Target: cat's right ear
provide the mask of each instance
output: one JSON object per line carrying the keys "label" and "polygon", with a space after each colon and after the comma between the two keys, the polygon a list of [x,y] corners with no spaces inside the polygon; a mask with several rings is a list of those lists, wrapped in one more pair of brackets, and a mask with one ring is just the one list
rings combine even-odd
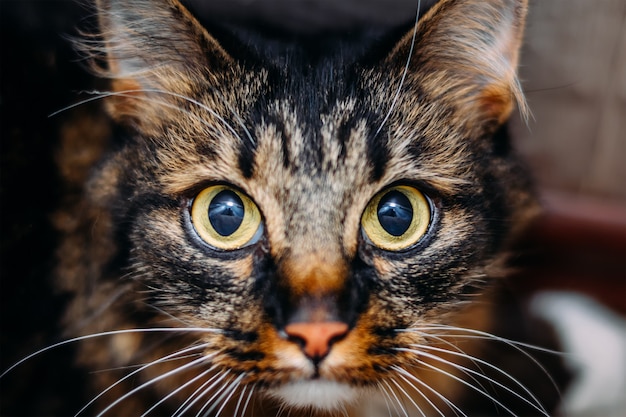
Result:
{"label": "cat's right ear", "polygon": [[405,72],[409,79],[417,79],[423,94],[448,102],[451,108],[458,108],[459,122],[469,126],[478,126],[482,121],[502,123],[506,121],[516,102],[523,114],[527,110],[517,75],[517,67],[527,8],[528,0],[439,0],[419,21],[416,27],[404,36],[388,58],[391,68]]}
{"label": "cat's right ear", "polygon": [[131,124],[145,131],[164,123],[169,110],[173,109],[200,88],[208,88],[219,83],[234,64],[233,60],[216,41],[177,0],[148,1],[144,0],[96,0],[100,31],[99,38],[96,42],[84,41],[83,46],[95,59],[97,72],[112,80],[112,90],[107,109],[116,120]]}

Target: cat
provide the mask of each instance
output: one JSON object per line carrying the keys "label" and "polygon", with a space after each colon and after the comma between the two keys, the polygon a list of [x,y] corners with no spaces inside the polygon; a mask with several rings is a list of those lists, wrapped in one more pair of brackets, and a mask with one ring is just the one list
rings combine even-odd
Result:
{"label": "cat", "polygon": [[[516,72],[527,7],[527,0],[440,0],[409,26],[397,30],[317,36],[291,36],[200,21],[177,0],[100,0],[97,4],[100,32],[79,42],[98,75],[110,80],[110,90],[98,93],[116,127],[111,132],[101,117],[86,118],[71,136],[89,155],[65,174],[81,187],[81,198],[69,198],[53,220],[63,234],[56,272],[58,290],[73,294],[63,320],[65,344],[76,344],[76,365],[88,371],[85,403],[76,415],[315,416],[549,415],[558,398],[547,371],[533,356],[543,351],[495,334],[501,314],[510,307],[500,292],[513,239],[539,211],[526,170],[508,143],[505,123],[516,106],[523,115],[528,113]],[[532,385],[501,364],[510,358],[534,377]]]}

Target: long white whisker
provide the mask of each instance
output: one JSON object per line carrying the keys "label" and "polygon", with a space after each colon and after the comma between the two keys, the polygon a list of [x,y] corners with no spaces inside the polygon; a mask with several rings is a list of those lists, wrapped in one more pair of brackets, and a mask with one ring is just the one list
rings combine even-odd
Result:
{"label": "long white whisker", "polygon": [[204,356],[194,361],[188,363],[175,369],[152,379],[144,383],[125,394],[116,400],[99,413],[96,417],[101,417],[105,415],[105,414],[123,401],[141,390],[162,380],[176,374],[200,364],[207,360]]}
{"label": "long white whisker", "polygon": [[17,367],[29,360],[48,351],[68,344],[99,337],[103,337],[128,333],[155,332],[189,332],[212,333],[221,333],[222,331],[217,329],[197,328],[145,328],[141,329],[127,329],[103,332],[77,337],[59,342],[41,349],[29,355],[15,363],[1,374],[0,375],[0,379]]}
{"label": "long white whisker", "polygon": [[[219,114],[216,111],[202,103],[189,97],[166,90],[150,89],[143,89],[135,91],[124,91],[124,93],[143,93],[141,92],[169,95],[186,101],[197,106],[211,115],[221,122],[234,136],[240,140],[242,140],[237,131]],[[165,105],[171,108],[181,110],[179,107],[163,102],[158,101],[155,103]],[[195,118],[200,121],[205,125],[210,127],[215,131],[215,127],[203,119],[199,118]],[[133,95],[134,96],[127,96],[133,98],[139,98]],[[185,113],[193,115],[192,113],[187,112]]]}
{"label": "long white whisker", "polygon": [[[101,91],[95,90],[87,92],[90,94],[96,94],[96,96],[86,99],[65,107],[50,114],[49,117],[53,117],[60,113],[90,102],[107,98],[108,97],[125,97],[157,104],[164,107],[180,111],[198,121],[211,129],[211,131],[216,132],[215,127],[203,119],[188,111],[173,104],[136,95],[133,93],[151,93],[169,95],[186,101],[197,106],[206,111],[217,119],[241,141],[241,138],[237,131],[220,115],[214,110],[196,100],[186,96],[164,90],[154,89],[133,89],[114,92],[112,91]],[[254,145],[254,142],[249,131],[244,127],[246,133]],[[235,116],[240,119],[238,115]]]}
{"label": "long white whisker", "polygon": [[[436,330],[457,331],[461,334],[451,333],[436,334],[436,336],[453,337],[459,337],[472,339],[479,338],[497,341],[518,348],[525,348],[546,353],[557,355],[563,355],[566,353],[534,345],[525,343],[502,337],[483,331],[467,328],[444,325],[424,325],[423,327],[398,330],[401,332],[409,331],[418,331],[424,335],[434,335],[429,330]],[[528,353],[522,350],[523,353]]]}
{"label": "long white whisker", "polygon": [[99,100],[113,95],[115,94],[111,92],[89,91],[83,91],[82,93],[92,94],[96,94],[95,96],[85,99],[79,101],[55,111],[47,116],[51,118],[59,114],[72,109],[91,102]]}
{"label": "long white whisker", "polygon": [[[144,99],[130,94],[135,93],[150,93],[167,95],[184,100],[201,108],[221,122],[234,136],[241,140],[241,138],[236,130],[219,114],[214,110],[202,103],[189,97],[176,93],[165,90],[155,89],[140,89],[136,90],[127,90],[116,93],[109,92],[109,94],[116,95],[123,95],[126,97],[138,99]],[[166,103],[158,101],[155,102],[176,109],[180,109],[179,107]],[[208,126],[212,126],[210,124],[200,119],[198,119]]]}
{"label": "long white whisker", "polygon": [[[233,417],[235,417],[239,416],[239,409],[243,400],[243,398],[246,394],[247,389],[248,391],[248,386],[244,385],[239,394],[239,400],[238,398],[237,403],[235,406],[235,410],[233,413]],[[241,413],[241,417],[243,417],[243,416],[245,412],[245,408],[244,407],[244,412]],[[241,374],[244,375],[246,374]]]}
{"label": "long white whisker", "polygon": [[[473,356],[467,354],[457,345],[441,337],[428,333],[420,332],[420,335],[425,338],[431,338],[437,341],[450,347],[471,361],[475,365],[478,370],[482,372],[479,364],[475,361]],[[467,376],[484,389],[484,388],[481,382],[477,380],[474,376],[466,372],[464,372]],[[412,345],[417,347],[418,345]],[[419,345],[420,347],[424,345]]]}
{"label": "long white whisker", "polygon": [[[199,417],[202,413],[203,417],[207,417],[213,407],[213,406],[208,410],[206,412],[204,411],[209,405],[214,404],[214,400],[221,395],[227,386],[226,384],[222,384],[219,388],[217,388],[213,394],[205,403],[201,408],[196,415],[196,417]],[[203,392],[200,396],[201,397],[209,393],[212,388],[216,383],[221,382],[224,378],[230,374],[230,370],[226,370],[223,374],[214,384]]]}
{"label": "long white whisker", "polygon": [[[276,417],[281,417],[285,414],[286,404],[285,404],[281,402],[278,410],[276,414]],[[288,417],[290,416],[290,412],[289,411]]]}
{"label": "long white whisker", "polygon": [[[414,401],[411,395],[409,395],[407,391],[393,378],[390,378],[391,381],[413,405],[419,412],[423,417],[427,417],[426,416],[419,405]],[[426,398],[423,393],[416,389],[420,395],[421,394],[424,398]],[[436,407],[435,408],[439,413],[442,417],[445,417]],[[415,388],[412,384],[408,384],[411,386],[415,389]],[[399,375],[400,377],[404,379],[402,375]]]}
{"label": "long white whisker", "polygon": [[[172,322],[180,324],[186,327],[192,327],[189,323],[185,322],[185,320],[170,313],[155,305],[145,301],[146,300],[141,300],[146,307],[154,310],[163,316],[170,318]],[[159,321],[161,323],[166,323],[170,321],[164,319]],[[151,290],[155,290],[154,288]]]}
{"label": "long white whisker", "polygon": [[214,417],[218,417],[224,409],[227,404],[229,403],[241,382],[245,376],[245,374],[240,374],[230,385],[232,386],[225,392],[226,396],[218,400],[218,404],[220,401],[223,405],[220,407]]}
{"label": "long white whisker", "polygon": [[[231,389],[236,388],[236,381],[239,377],[234,380],[231,377],[228,382],[224,383],[214,395],[208,400],[203,408],[205,408],[210,404],[210,406],[204,414],[205,417],[208,417],[211,413],[214,410],[221,404],[220,411],[224,405],[223,401],[228,397],[231,392]],[[219,413],[217,413],[212,417],[218,417]],[[219,397],[217,396],[219,393]]]}
{"label": "long white whisker", "polygon": [[[409,417],[405,407],[403,406],[401,401],[396,394],[394,389],[389,385],[389,381],[388,383],[384,378],[381,382],[385,384],[388,388],[391,393],[391,394],[395,400],[395,404],[397,404],[400,410],[405,416],[405,417]],[[397,411],[399,409],[394,406],[394,407]]]}
{"label": "long white whisker", "polygon": [[[479,393],[501,407],[507,412],[513,416],[516,414],[513,412],[501,402],[484,390],[475,386],[453,374],[435,366],[428,363],[424,361],[418,360],[419,363],[435,371],[447,376]],[[425,352],[420,352],[423,356],[429,356]],[[435,355],[430,355],[439,360]]]}
{"label": "long white whisker", "polygon": [[[249,405],[254,392],[254,386],[250,386],[250,391],[242,409],[241,417],[245,417],[245,415],[247,411]],[[235,416],[236,417],[236,413]]]}
{"label": "long white whisker", "polygon": [[220,93],[218,96],[231,112],[235,118],[237,122],[242,128],[248,139],[252,145],[255,145],[255,141],[252,136],[251,133],[240,116],[239,114],[229,101],[224,98]]}
{"label": "long white whisker", "polygon": [[[223,372],[217,372],[206,381],[191,394],[178,408],[173,414],[174,417],[181,416],[189,410],[198,399],[194,399],[198,395],[202,395],[206,386],[214,382],[215,378],[216,380]],[[208,370],[213,371],[217,369],[217,365],[215,365]]]}
{"label": "long white whisker", "polygon": [[[248,387],[247,385],[244,385],[239,395],[239,397],[237,401],[233,415],[233,417],[238,417],[240,408],[242,404],[242,402]],[[240,415],[243,417],[243,414]]]}
{"label": "long white whisker", "polygon": [[393,417],[393,415],[390,404],[391,398],[389,394],[383,385],[379,382],[377,385],[381,392],[384,394],[383,397],[385,399],[385,403],[390,417]]}
{"label": "long white whisker", "polygon": [[389,403],[391,400],[391,396],[390,398],[389,394],[383,385],[379,381],[377,385],[380,391],[384,394],[383,397],[385,400],[385,405],[387,406],[387,410],[389,413],[389,417],[393,417],[393,414],[391,410],[391,406]]}
{"label": "long white whisker", "polygon": [[423,381],[410,373],[404,369],[397,366],[392,366],[392,368],[398,373],[401,378],[415,389],[433,408],[441,413],[441,412],[424,393],[412,384],[409,379],[414,381],[430,391],[440,399],[441,399],[458,417],[459,413],[463,416],[467,417],[467,415],[457,406],[442,394],[438,392],[433,388]]}
{"label": "long white whisker", "polygon": [[141,417],[145,417],[146,416],[160,405],[179,392],[183,390],[188,386],[212,372],[213,368],[210,368],[183,384],[179,387],[171,392],[166,396],[153,405],[153,406],[141,415]]}
{"label": "long white whisker", "polygon": [[457,364],[453,365],[460,369],[464,369],[473,374],[480,376],[510,392],[533,407],[538,411],[547,416],[547,412],[538,399],[525,385],[508,373],[496,366],[488,362],[472,356],[439,348],[432,346],[413,345],[419,349],[415,352],[420,354],[423,349],[436,351],[472,360],[490,368],[496,371],[514,383],[526,393],[533,400],[531,401],[504,385],[483,374]]}
{"label": "long white whisker", "polygon": [[[210,393],[212,389],[226,377],[231,371],[226,370],[218,373],[207,381],[192,394],[189,398],[191,400],[193,397],[193,400],[188,403],[184,409],[180,410],[182,406],[174,413],[174,417],[181,417],[185,415],[201,398]],[[198,417],[203,411],[206,407],[206,403],[200,410],[197,415]],[[210,402],[215,395],[208,401]],[[216,392],[219,393],[220,389]]]}
{"label": "long white whisker", "polygon": [[[411,329],[410,331],[417,332],[421,336],[425,338],[429,338],[434,339],[438,342],[444,344],[461,353],[461,354],[465,354],[467,353],[456,344],[444,338],[439,335],[421,331],[415,329]],[[401,331],[405,331],[407,330],[403,330]]]}
{"label": "long white whisker", "polygon": [[214,110],[200,102],[189,97],[169,91],[156,89],[143,89],[137,92],[150,92],[160,94],[165,94],[170,95],[174,97],[179,98],[193,104],[206,111],[217,119],[234,134],[234,136],[241,140],[241,138],[236,130],[220,115]]}
{"label": "long white whisker", "polygon": [[[106,373],[114,371],[126,370],[126,371],[143,367],[150,363],[144,363],[108,368],[99,369],[91,372],[93,374],[97,374]],[[188,359],[200,356],[203,353],[193,353],[195,354],[184,355],[179,357],[175,357],[163,360],[163,364],[164,363]]]}
{"label": "long white whisker", "polygon": [[[498,336],[487,332],[466,328],[444,325],[426,325],[425,327],[403,330],[404,331],[417,331],[424,336],[445,337],[451,337],[469,339],[477,339],[495,341],[505,344],[516,350],[525,356],[535,364],[546,376],[554,387],[556,392],[560,394],[559,386],[550,374],[541,363],[523,348],[534,350],[540,352],[561,356],[565,353],[533,345],[516,341]],[[424,330],[440,330],[462,332],[459,334],[454,333],[434,334]]]}
{"label": "long white whisker", "polygon": [[389,109],[380,125],[376,131],[374,137],[378,135],[392,114],[405,82],[409,69],[416,41],[421,4],[421,0],[418,0],[415,22],[411,41],[410,48],[405,66],[400,82],[393,99]]}
{"label": "long white whisker", "polygon": [[126,375],[102,391],[96,396],[93,398],[75,414],[75,417],[80,415],[84,411],[92,404],[116,386],[120,384],[124,381],[152,366],[174,359],[181,359],[176,355],[184,354],[188,352],[196,350],[201,349],[208,345],[201,345],[199,346],[193,346],[184,350],[175,352],[157,360],[151,362],[142,366],[134,371]]}
{"label": "long white whisker", "polygon": [[[123,90],[125,91],[109,92],[103,92],[93,91],[94,94],[100,94],[94,99],[103,99],[109,97],[124,97],[142,101],[158,105],[165,108],[179,111],[207,127],[212,132],[217,134],[220,133],[215,126],[195,114],[174,104],[148,97],[135,95],[132,93],[143,92],[147,92],[147,90]],[[226,121],[222,121],[226,126],[230,128]],[[166,91],[161,91],[162,94],[170,94]],[[82,103],[77,103],[78,105]]]}

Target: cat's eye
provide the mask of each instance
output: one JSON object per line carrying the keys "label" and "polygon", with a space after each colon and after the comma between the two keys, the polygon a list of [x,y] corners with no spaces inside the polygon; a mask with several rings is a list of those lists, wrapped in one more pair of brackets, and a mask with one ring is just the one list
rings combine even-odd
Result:
{"label": "cat's eye", "polygon": [[260,211],[254,202],[243,193],[231,187],[223,185],[215,185],[205,189],[196,196],[192,203],[190,213],[193,226],[199,236],[211,247],[224,250],[235,250],[251,244],[258,240],[262,232]]}
{"label": "cat's eye", "polygon": [[416,244],[427,232],[431,217],[431,207],[427,198],[417,189],[409,186],[399,185],[387,189],[379,193],[370,201],[363,214],[361,221],[363,231],[372,244],[384,250],[395,251],[406,249]]}

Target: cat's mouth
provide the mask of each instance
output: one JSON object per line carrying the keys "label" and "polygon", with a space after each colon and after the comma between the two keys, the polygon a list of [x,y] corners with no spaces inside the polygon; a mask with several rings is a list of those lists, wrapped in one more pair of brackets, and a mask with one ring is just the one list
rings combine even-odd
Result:
{"label": "cat's mouth", "polygon": [[307,349],[307,345],[298,345],[290,341],[280,355],[285,365],[296,371],[292,373],[292,379],[279,385],[273,386],[266,392],[272,397],[284,404],[293,407],[329,411],[336,411],[356,402],[362,395],[364,389],[349,382],[346,378],[350,372],[346,368],[349,364],[345,350],[350,344],[345,340],[340,340],[321,356],[312,355],[311,349]]}
{"label": "cat's mouth", "polygon": [[288,383],[276,388],[272,388],[269,392],[270,395],[287,405],[300,408],[312,408],[329,411],[336,410],[343,407],[347,404],[353,403],[357,401],[361,394],[361,390],[348,384],[329,380],[321,377],[318,375],[311,378]]}

